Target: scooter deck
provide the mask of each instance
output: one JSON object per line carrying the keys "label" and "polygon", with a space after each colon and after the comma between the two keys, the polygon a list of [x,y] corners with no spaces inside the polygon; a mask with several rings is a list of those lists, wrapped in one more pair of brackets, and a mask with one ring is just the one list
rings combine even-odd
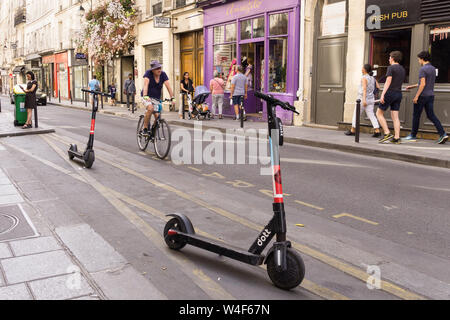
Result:
{"label": "scooter deck", "polygon": [[177,234],[176,237],[183,241],[185,241],[190,245],[212,252],[216,253],[223,256],[231,258],[238,261],[252,265],[262,265],[266,256],[260,255],[256,255],[249,252],[243,249],[235,247],[228,245],[225,247],[223,242],[193,234],[187,234],[176,230]]}
{"label": "scooter deck", "polygon": [[69,150],[69,152],[68,150],[69,154],[73,155],[74,157],[83,159],[84,158],[84,154],[77,152]]}

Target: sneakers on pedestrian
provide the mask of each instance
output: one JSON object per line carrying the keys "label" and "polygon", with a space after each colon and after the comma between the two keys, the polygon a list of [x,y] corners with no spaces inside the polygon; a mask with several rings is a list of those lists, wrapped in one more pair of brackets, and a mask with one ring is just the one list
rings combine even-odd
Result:
{"label": "sneakers on pedestrian", "polygon": [[415,136],[409,135],[408,136],[402,139],[403,140],[407,142],[416,142],[417,140],[417,138]]}
{"label": "sneakers on pedestrian", "polygon": [[350,130],[347,130],[344,134],[347,136],[353,136],[356,134]]}
{"label": "sneakers on pedestrian", "polygon": [[373,138],[377,138],[381,137],[381,132],[374,132],[372,136]]}
{"label": "sneakers on pedestrian", "polygon": [[439,144],[444,144],[448,141],[449,137],[447,134],[443,134],[445,135],[441,136],[437,142]]}
{"label": "sneakers on pedestrian", "polygon": [[394,138],[394,135],[390,133],[391,134],[385,134],[383,138],[379,140],[379,143],[384,143],[388,141],[393,138]]}
{"label": "sneakers on pedestrian", "polygon": [[389,141],[393,144],[401,144],[401,139],[397,139],[393,138]]}

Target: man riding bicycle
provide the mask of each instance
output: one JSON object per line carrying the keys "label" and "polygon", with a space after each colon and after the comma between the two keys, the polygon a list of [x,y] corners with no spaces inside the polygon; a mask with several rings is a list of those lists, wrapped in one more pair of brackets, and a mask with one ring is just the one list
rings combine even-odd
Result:
{"label": "man riding bicycle", "polygon": [[144,105],[147,109],[144,120],[143,134],[147,135],[150,122],[152,114],[156,115],[155,116],[155,120],[157,119],[158,115],[162,110],[159,109],[163,86],[165,85],[171,97],[172,103],[174,103],[174,96],[173,91],[170,84],[169,79],[166,73],[162,71],[162,65],[157,61],[152,61],[150,69],[146,71],[144,76],[143,99]]}

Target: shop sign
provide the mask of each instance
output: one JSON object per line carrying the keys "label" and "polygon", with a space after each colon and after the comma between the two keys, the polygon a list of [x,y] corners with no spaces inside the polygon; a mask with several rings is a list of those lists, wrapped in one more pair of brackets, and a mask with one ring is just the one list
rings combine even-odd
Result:
{"label": "shop sign", "polygon": [[87,59],[86,55],[83,53],[76,53],[75,58],[78,60],[83,60]]}
{"label": "shop sign", "polygon": [[368,31],[377,30],[405,25],[411,25],[420,23],[421,15],[421,0],[366,0],[366,17],[365,30]]}
{"label": "shop sign", "polygon": [[154,18],[154,28],[171,28],[171,18],[164,17],[160,17],[156,16]]}

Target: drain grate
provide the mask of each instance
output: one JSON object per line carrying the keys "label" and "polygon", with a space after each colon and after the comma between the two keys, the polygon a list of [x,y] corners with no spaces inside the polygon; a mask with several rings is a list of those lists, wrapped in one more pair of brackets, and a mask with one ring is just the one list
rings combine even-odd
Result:
{"label": "drain grate", "polygon": [[34,226],[24,210],[21,205],[15,205],[11,206],[0,207],[0,242],[9,241],[27,238],[39,236]]}

